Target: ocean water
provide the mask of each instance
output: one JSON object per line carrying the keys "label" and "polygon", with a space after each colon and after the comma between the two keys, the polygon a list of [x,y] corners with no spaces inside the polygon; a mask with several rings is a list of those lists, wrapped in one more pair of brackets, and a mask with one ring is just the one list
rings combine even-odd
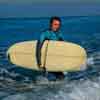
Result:
{"label": "ocean water", "polygon": [[[54,83],[52,84],[47,82],[45,78],[40,75],[42,73],[38,72],[24,69],[10,63],[7,58],[6,53],[6,52],[11,45],[18,42],[32,40],[37,40],[42,31],[48,28],[49,24],[49,18],[12,18],[0,19],[0,100],[37,100],[35,99],[42,100],[100,100],[100,42],[100,16],[71,16],[69,17],[62,17],[62,25],[61,29],[65,39],[67,41],[76,43],[82,46],[86,49],[88,57],[87,64],[87,69],[84,71],[77,72],[73,73],[69,73],[63,81],[58,84]],[[41,84],[36,85],[34,81],[36,80],[42,82],[48,83],[49,84]]]}

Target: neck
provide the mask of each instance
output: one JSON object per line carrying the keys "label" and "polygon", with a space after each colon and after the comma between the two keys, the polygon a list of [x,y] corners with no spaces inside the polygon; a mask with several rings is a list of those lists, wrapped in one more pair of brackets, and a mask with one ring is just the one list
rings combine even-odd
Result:
{"label": "neck", "polygon": [[54,32],[58,32],[60,30],[56,30],[56,31],[50,28],[49,30]]}

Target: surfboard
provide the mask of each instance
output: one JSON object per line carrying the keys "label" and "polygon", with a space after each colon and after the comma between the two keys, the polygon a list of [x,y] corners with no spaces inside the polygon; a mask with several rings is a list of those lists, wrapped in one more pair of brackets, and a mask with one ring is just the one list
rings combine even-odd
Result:
{"label": "surfboard", "polygon": [[[57,72],[74,71],[80,71],[82,68],[85,63],[86,65],[87,55],[85,49],[78,45],[73,43],[61,41],[45,41],[42,48],[41,53],[41,58],[42,66],[45,66],[47,71],[52,72]],[[23,67],[29,69],[35,70],[39,70],[38,65],[37,67],[36,52],[37,41],[36,40],[34,41],[26,41],[18,43],[13,44],[12,46],[8,48],[7,55],[9,57],[9,61],[13,64],[18,65],[16,66]]]}

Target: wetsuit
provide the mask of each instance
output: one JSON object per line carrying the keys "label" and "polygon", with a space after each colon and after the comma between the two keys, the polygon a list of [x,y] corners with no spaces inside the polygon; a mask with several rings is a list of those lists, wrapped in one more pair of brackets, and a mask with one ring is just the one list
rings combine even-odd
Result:
{"label": "wetsuit", "polygon": [[[45,40],[49,40],[60,41],[64,41],[64,39],[62,33],[59,31],[55,32],[51,30],[47,30],[47,31],[42,32],[42,34],[41,34],[37,44],[37,50],[36,51],[37,63],[39,67],[41,64],[41,49],[43,45],[43,42],[44,44]],[[57,78],[59,78],[63,76],[63,73],[61,72],[49,72],[49,74],[51,74],[55,76]],[[61,50],[61,52],[62,52],[62,51]]]}

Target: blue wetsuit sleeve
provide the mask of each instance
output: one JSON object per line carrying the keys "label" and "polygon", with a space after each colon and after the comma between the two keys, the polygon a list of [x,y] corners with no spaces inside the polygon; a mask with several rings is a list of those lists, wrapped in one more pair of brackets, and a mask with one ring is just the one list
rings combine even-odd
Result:
{"label": "blue wetsuit sleeve", "polygon": [[40,66],[41,64],[41,49],[46,38],[46,35],[43,33],[42,33],[38,41],[37,42],[36,53],[37,65]]}
{"label": "blue wetsuit sleeve", "polygon": [[59,33],[59,39],[60,41],[64,41],[64,38],[62,33]]}

